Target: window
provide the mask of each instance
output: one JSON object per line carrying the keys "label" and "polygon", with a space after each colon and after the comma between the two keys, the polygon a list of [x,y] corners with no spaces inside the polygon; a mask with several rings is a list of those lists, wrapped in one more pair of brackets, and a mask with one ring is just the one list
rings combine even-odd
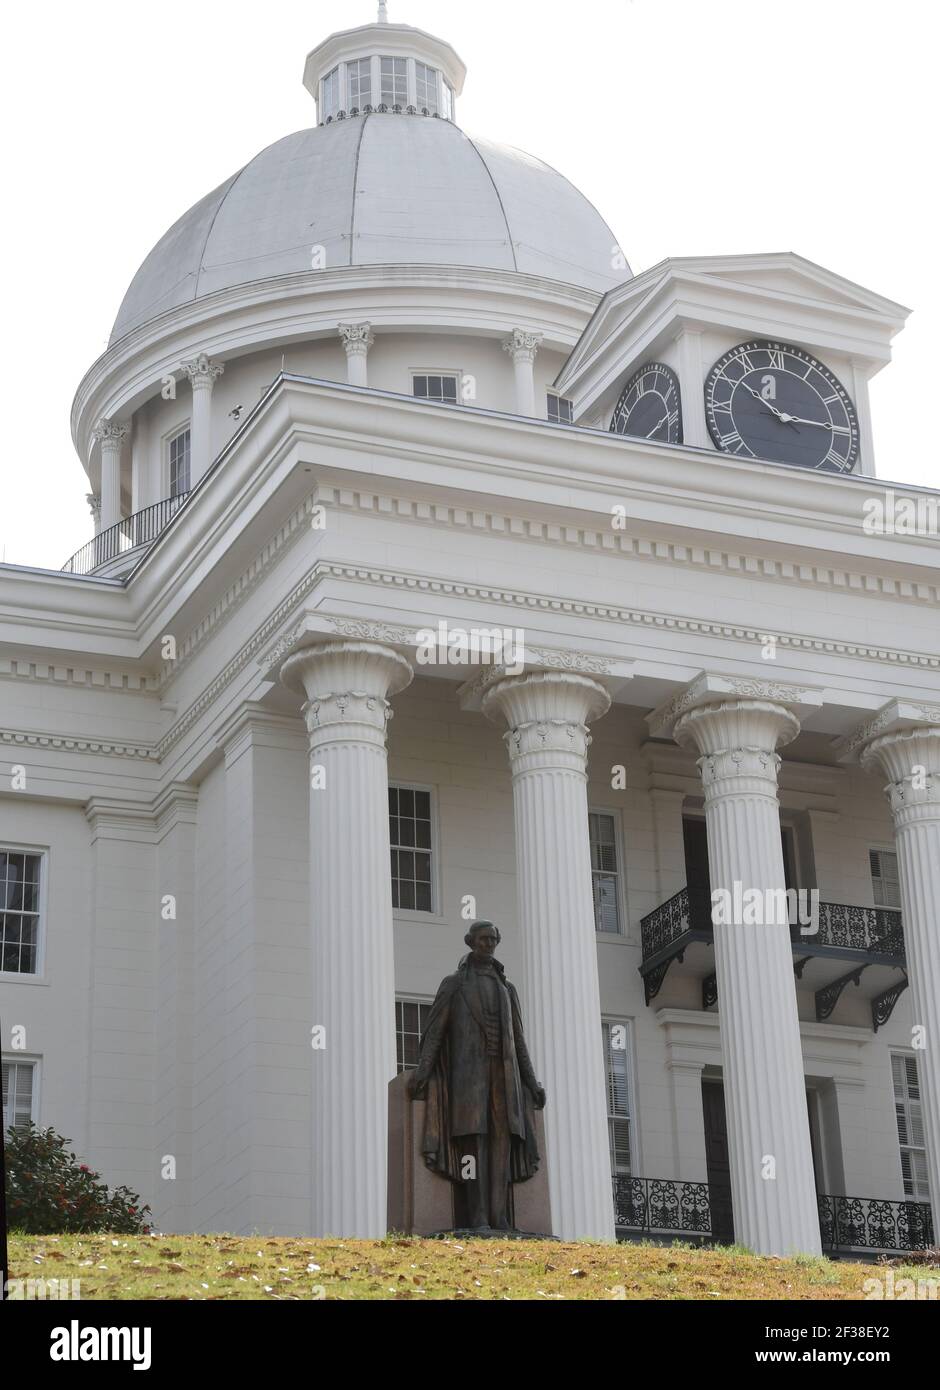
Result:
{"label": "window", "polygon": [[336,67],[322,79],[321,89],[322,93],[321,114],[321,119],[325,121],[333,117],[339,108],[340,90],[340,77],[339,68]]}
{"label": "window", "polygon": [[630,1075],[632,1071],[632,1037],[629,1023],[621,1020],[602,1020],[602,1030],[605,1061],[609,1146],[612,1175],[631,1174],[632,1167]]}
{"label": "window", "polygon": [[875,906],[897,909],[901,908],[900,892],[897,857],[896,852],[885,850],[869,850],[869,856],[874,900]]}
{"label": "window", "polygon": [[347,63],[347,105],[350,110],[355,109],[361,110],[365,105],[371,105],[371,59],[363,59]]}
{"label": "window", "polygon": [[417,61],[416,71],[417,109],[424,114],[434,115],[439,113],[438,90],[438,75],[437,70]]}
{"label": "window", "polygon": [[30,1121],[34,1119],[34,1080],[36,1063],[32,1062],[5,1060],[0,1065],[2,1072],[2,1122],[4,1131],[11,1128],[25,1128]]}
{"label": "window", "polygon": [[589,835],[591,858],[595,921],[596,932],[620,933],[619,891],[615,819],[613,815],[590,812],[589,817]]}
{"label": "window", "polygon": [[572,400],[549,393],[547,397],[547,419],[552,422],[569,424],[573,423]]}
{"label": "window", "polygon": [[169,440],[169,471],[170,497],[182,496],[190,491],[191,432],[189,426]]}
{"label": "window", "polygon": [[449,120],[453,120],[454,110],[454,96],[453,89],[447,81],[442,79],[442,114],[445,119]]}
{"label": "window", "polygon": [[0,848],[0,971],[18,974],[36,974],[38,970],[42,854],[21,852]]}
{"label": "window", "polygon": [[407,103],[407,60],[402,58],[381,57],[381,103],[393,106],[397,105],[404,107]]}
{"label": "window", "polygon": [[397,1073],[416,1069],[421,1037],[425,1030],[432,1007],[431,1003],[404,999],[398,999],[395,1004],[396,1020]]}
{"label": "window", "polygon": [[916,1057],[908,1054],[892,1054],[891,1060],[894,1086],[895,1104],[905,1196],[918,1200],[929,1201],[929,1192],[923,1118]]}
{"label": "window", "polygon": [[457,404],[457,374],[445,374],[425,375],[413,375],[413,394],[417,398],[440,402]]}
{"label": "window", "polygon": [[397,786],[389,788],[389,812],[393,908],[429,912],[433,911],[431,869],[431,800],[429,791]]}

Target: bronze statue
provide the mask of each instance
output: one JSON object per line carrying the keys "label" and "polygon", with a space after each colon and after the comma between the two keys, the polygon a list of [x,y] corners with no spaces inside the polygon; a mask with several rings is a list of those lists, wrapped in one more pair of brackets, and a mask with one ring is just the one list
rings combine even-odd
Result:
{"label": "bronze statue", "polygon": [[533,1177],[539,1165],[533,1110],[545,1107],[545,1091],[537,1081],[525,1041],[518,997],[494,954],[501,935],[490,921],[475,921],[464,938],[471,952],[461,960],[456,973],[445,978],[439,987],[422,1040],[417,1068],[408,1079],[409,1096],[427,1098],[422,1152],[427,1166],[459,1186],[466,1219],[455,1224],[476,1230],[512,1230],[510,1187]]}

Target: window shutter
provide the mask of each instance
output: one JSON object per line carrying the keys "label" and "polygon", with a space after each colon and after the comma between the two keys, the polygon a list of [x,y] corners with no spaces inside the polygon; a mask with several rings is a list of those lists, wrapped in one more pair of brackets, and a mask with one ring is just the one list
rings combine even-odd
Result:
{"label": "window shutter", "polygon": [[869,855],[874,901],[877,906],[897,909],[901,907],[899,878],[896,852],[884,850],[870,850]]}

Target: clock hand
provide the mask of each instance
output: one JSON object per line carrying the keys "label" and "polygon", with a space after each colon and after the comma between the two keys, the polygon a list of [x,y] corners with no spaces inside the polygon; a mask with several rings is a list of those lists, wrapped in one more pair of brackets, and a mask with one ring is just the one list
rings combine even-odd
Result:
{"label": "clock hand", "polygon": [[791,424],[793,428],[798,428],[794,422],[797,418],[779,410],[768,401],[746,382],[742,381],[739,384],[744,386],[758,401],[760,405],[764,407],[783,423]]}
{"label": "clock hand", "polygon": [[646,436],[647,439],[651,438],[662,426],[663,424],[668,422],[669,417],[668,414],[660,420]]}
{"label": "clock hand", "polygon": [[822,422],[789,415],[789,419],[799,424],[803,424],[831,430],[832,427],[830,422]]}

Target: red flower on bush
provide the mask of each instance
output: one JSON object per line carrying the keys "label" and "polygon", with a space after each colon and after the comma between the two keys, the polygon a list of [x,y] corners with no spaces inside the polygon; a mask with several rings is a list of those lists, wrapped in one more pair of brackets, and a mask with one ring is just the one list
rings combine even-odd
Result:
{"label": "red flower on bush", "polygon": [[50,1128],[42,1130],[30,1124],[22,1128],[8,1130],[6,1137],[7,1179],[10,1210],[16,1211],[15,1226],[29,1234],[106,1231],[125,1234],[138,1234],[147,1231],[145,1219],[150,1210],[148,1206],[141,1207],[139,1196],[121,1185],[111,1193],[98,1174],[84,1164],[79,1164],[74,1153],[67,1151],[68,1141]]}

